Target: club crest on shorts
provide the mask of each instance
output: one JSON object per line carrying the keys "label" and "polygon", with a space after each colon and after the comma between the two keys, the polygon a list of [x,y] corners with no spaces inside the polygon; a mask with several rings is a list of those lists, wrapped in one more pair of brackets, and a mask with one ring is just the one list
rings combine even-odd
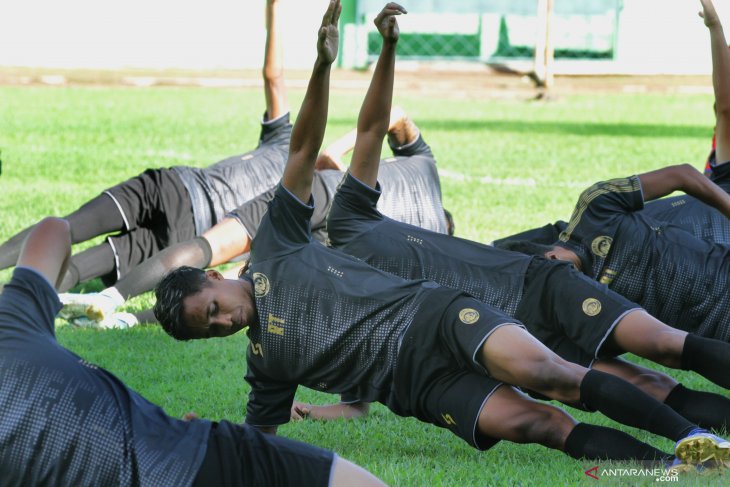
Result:
{"label": "club crest on shorts", "polygon": [[473,324],[478,321],[480,316],[478,311],[472,308],[463,308],[459,313],[459,319],[465,324],[469,325]]}
{"label": "club crest on shorts", "polygon": [[608,236],[599,236],[594,239],[591,244],[591,249],[593,254],[599,257],[605,258],[608,254],[612,243],[612,238]]}
{"label": "club crest on shorts", "polygon": [[262,273],[254,272],[253,275],[253,281],[254,285],[255,297],[264,297],[269,293],[270,289],[270,285],[267,276]]}
{"label": "club crest on shorts", "polygon": [[582,305],[582,309],[585,314],[592,317],[598,315],[601,311],[602,307],[601,303],[598,299],[594,298],[588,298],[583,301]]}

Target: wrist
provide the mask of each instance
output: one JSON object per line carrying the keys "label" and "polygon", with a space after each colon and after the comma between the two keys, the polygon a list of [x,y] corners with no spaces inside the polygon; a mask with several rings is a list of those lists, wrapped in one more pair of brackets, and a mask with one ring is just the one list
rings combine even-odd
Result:
{"label": "wrist", "polygon": [[319,54],[315,62],[314,70],[316,71],[320,71],[329,69],[333,63],[334,62],[323,58]]}

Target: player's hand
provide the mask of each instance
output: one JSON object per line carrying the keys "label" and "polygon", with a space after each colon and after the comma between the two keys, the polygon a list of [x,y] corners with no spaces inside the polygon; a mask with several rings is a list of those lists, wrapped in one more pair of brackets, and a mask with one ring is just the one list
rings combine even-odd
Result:
{"label": "player's hand", "polygon": [[396,3],[391,2],[386,5],[377,16],[374,21],[375,26],[385,41],[397,42],[399,35],[399,27],[395,16],[408,13],[403,7]]}
{"label": "player's hand", "polygon": [[303,420],[307,418],[311,412],[311,405],[303,403],[298,402],[294,402],[291,409],[290,418],[293,421],[299,421]]}
{"label": "player's hand", "polygon": [[707,27],[711,27],[721,25],[718,15],[713,4],[712,0],[700,0],[703,10],[699,14],[704,20],[704,22]]}
{"label": "player's hand", "polygon": [[317,50],[319,59],[327,64],[331,64],[335,60],[338,51],[339,41],[338,22],[342,8],[340,0],[330,0],[328,8],[322,20],[322,23],[318,33],[318,37]]}
{"label": "player's hand", "polygon": [[196,412],[191,411],[186,413],[182,416],[182,419],[185,421],[190,421],[199,419],[199,417]]}

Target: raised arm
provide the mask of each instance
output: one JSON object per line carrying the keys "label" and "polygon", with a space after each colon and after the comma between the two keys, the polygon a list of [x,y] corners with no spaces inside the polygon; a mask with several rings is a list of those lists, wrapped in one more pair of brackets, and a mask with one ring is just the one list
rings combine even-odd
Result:
{"label": "raised arm", "polygon": [[60,280],[64,274],[70,258],[71,243],[69,223],[62,219],[49,217],[38,223],[29,234],[22,248],[17,265],[32,268],[41,274],[56,287],[60,284]]}
{"label": "raised arm", "polygon": [[328,8],[323,18],[318,34],[317,57],[304,99],[292,132],[289,155],[282,180],[283,186],[306,204],[310,198],[314,167],[324,135],[328,112],[330,71],[337,54],[339,37],[337,25],[341,10],[340,0],[330,0]]}
{"label": "raised arm", "polygon": [[374,22],[383,39],[382,47],[371,82],[360,112],[357,125],[357,136],[354,150],[349,170],[353,176],[371,187],[375,188],[376,184],[383,140],[388,130],[393,91],[394,69],[397,43],[399,36],[399,28],[395,16],[407,13],[405,9],[399,5],[391,2],[386,5],[376,18]]}
{"label": "raised arm", "polygon": [[283,115],[289,111],[283,73],[283,58],[278,33],[277,13],[279,0],[266,0],[266,29],[267,33],[264,58],[263,75],[264,90],[268,120],[276,119]]}
{"label": "raised arm", "polygon": [[710,36],[713,71],[713,87],[715,96],[716,116],[716,161],[720,164],[730,161],[730,54],[721,23],[711,0],[700,0],[703,8],[700,14],[704,19],[704,23],[709,28]]}
{"label": "raised arm", "polygon": [[642,186],[644,200],[648,201],[662,197],[676,191],[682,191],[721,211],[726,217],[730,218],[730,196],[722,189],[689,164],[684,164],[667,167],[639,175]]}

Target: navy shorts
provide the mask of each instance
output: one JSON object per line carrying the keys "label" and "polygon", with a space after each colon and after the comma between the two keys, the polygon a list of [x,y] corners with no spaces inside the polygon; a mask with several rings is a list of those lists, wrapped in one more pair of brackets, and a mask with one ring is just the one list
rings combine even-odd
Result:
{"label": "navy shorts", "polygon": [[104,277],[105,284],[109,284],[124,276],[134,267],[170,245],[189,240],[195,237],[195,225],[191,200],[179,176],[172,169],[150,169],[137,176],[103,192],[113,199],[123,217],[125,224],[125,231],[117,235],[111,235],[107,240],[115,253],[116,275]]}
{"label": "navy shorts", "polygon": [[641,308],[603,285],[589,278],[575,269],[572,264],[548,260],[537,257],[531,262],[526,273],[522,299],[515,314],[516,318],[524,323],[530,333],[563,359],[589,368],[595,359],[607,356],[615,356],[617,352],[604,346],[614,328],[627,313]]}
{"label": "navy shorts", "polygon": [[[481,434],[478,430],[478,418],[488,399],[502,383],[490,377],[476,357],[484,342],[494,330],[505,324],[520,324],[503,313],[463,293],[454,299],[451,290],[453,301],[438,312],[433,305],[427,312],[419,312],[405,334],[399,352],[394,381],[397,401],[404,414],[411,415],[421,420],[447,429],[477,449],[487,450],[500,440]],[[428,299],[434,303],[445,302],[437,297]]]}
{"label": "navy shorts", "polygon": [[195,487],[282,486],[329,486],[335,453],[308,444],[260,432],[254,427],[222,421],[214,424],[209,437],[207,452],[193,485]]}

